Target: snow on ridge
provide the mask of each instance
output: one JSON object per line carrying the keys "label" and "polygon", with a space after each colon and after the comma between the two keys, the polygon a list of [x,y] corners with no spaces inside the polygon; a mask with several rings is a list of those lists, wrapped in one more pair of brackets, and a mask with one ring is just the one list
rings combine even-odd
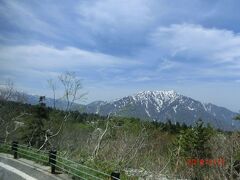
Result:
{"label": "snow on ridge", "polygon": [[138,93],[133,96],[135,98],[133,99],[141,100],[139,99],[144,100],[149,99],[149,97],[154,99],[156,102],[156,99],[160,99],[166,101],[171,99],[175,99],[180,96],[180,95],[173,90],[168,90],[170,91],[142,91]]}
{"label": "snow on ridge", "polygon": [[[122,107],[123,107],[127,104],[131,103],[132,104],[135,102],[139,102],[140,104],[145,105],[148,109],[148,103],[151,103],[155,108],[157,112],[160,112],[163,107],[166,106],[170,105],[173,102],[180,97],[182,96],[173,90],[163,91],[155,90],[157,91],[142,91],[131,96],[126,96],[122,98],[120,98],[116,99],[108,102],[111,104],[117,105],[116,104],[116,103]],[[116,109],[116,106],[115,107]]]}
{"label": "snow on ridge", "polygon": [[208,112],[210,110],[207,108],[207,104],[205,103],[201,103],[204,109],[204,110]]}
{"label": "snow on ridge", "polygon": [[181,95],[176,92],[177,91],[171,90],[157,90],[153,91],[141,91],[135,94],[129,96],[125,96],[121,98],[117,98],[113,100],[107,102],[112,104],[120,100],[125,100],[126,98],[128,101],[130,97],[133,101],[141,101],[143,104],[143,101],[148,101],[150,96],[151,97],[155,100],[158,99],[168,100],[171,99],[175,99]]}
{"label": "snow on ridge", "polygon": [[173,108],[173,109],[176,114],[177,111],[176,110],[178,106],[179,105],[175,105]]}
{"label": "snow on ridge", "polygon": [[191,111],[195,110],[195,109],[188,106],[187,108]]}
{"label": "snow on ridge", "polygon": [[173,90],[156,90],[154,91],[142,91],[137,93],[136,95],[145,95],[143,94],[148,95],[158,95],[159,94],[168,95],[172,96],[170,95],[176,95],[177,93]]}

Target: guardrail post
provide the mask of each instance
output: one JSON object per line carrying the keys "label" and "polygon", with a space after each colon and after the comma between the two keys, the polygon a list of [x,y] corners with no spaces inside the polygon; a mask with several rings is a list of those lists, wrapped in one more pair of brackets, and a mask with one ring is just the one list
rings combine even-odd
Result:
{"label": "guardrail post", "polygon": [[53,149],[49,151],[49,162],[51,166],[51,173],[54,174],[55,174],[56,165],[55,167],[56,163],[57,151]]}
{"label": "guardrail post", "polygon": [[14,159],[17,159],[18,157],[18,152],[17,154],[18,148],[18,142],[17,141],[13,141],[12,144],[12,149],[14,157]]}
{"label": "guardrail post", "polygon": [[111,175],[111,180],[119,180],[120,178],[120,172],[112,172]]}

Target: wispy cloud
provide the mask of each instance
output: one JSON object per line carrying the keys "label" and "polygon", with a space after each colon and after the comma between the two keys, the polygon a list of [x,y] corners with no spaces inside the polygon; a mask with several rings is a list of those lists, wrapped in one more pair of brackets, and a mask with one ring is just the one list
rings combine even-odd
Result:
{"label": "wispy cloud", "polygon": [[[84,1],[80,3],[77,9],[79,14],[81,17],[80,22],[87,26],[91,29],[93,33],[104,33],[113,34],[117,33],[121,31],[125,33],[135,33],[140,32],[144,29],[148,28],[149,24],[151,24],[154,18],[150,8],[151,1],[143,0],[134,0],[130,1],[126,0],[119,1],[111,0],[105,1]],[[121,36],[122,34],[118,34]]]}
{"label": "wispy cloud", "polygon": [[[240,2],[236,0],[209,1],[193,0],[130,0],[117,1],[113,0],[100,1],[96,0],[82,1],[84,0],[68,1],[33,1],[1,0],[0,5],[0,21],[1,25],[0,32],[0,70],[1,80],[12,77],[20,86],[38,90],[38,83],[50,77],[56,77],[61,72],[69,70],[76,71],[78,76],[84,79],[94,92],[101,95],[104,100],[107,95],[103,98],[106,89],[119,89],[118,94],[126,92],[131,88],[131,92],[146,88],[150,89],[175,86],[177,83],[181,86],[187,85],[213,83],[228,83],[230,88],[240,80],[240,29],[238,9]],[[103,88],[104,92],[98,92]],[[229,92],[233,89],[229,88]]]}
{"label": "wispy cloud", "polygon": [[[144,50],[143,53],[153,54],[158,51],[160,53],[154,58],[158,58],[161,62],[162,68],[166,67],[170,68],[175,66],[172,65],[179,63],[179,64],[184,74],[196,73],[201,72],[198,76],[207,76],[215,75],[216,77],[220,75],[225,76],[232,75],[233,78],[239,78],[239,72],[240,58],[240,35],[228,30],[212,28],[206,28],[202,26],[198,25],[190,24],[175,24],[167,27],[161,27],[157,28],[155,32],[150,35],[149,40],[150,45],[148,50]],[[171,61],[161,60],[161,57],[169,58]],[[223,75],[223,69],[225,70]],[[188,72],[185,71],[188,69]]]}
{"label": "wispy cloud", "polygon": [[[99,81],[99,79],[103,80],[118,79],[119,75],[126,73],[127,69],[136,67],[141,65],[141,63],[134,59],[127,58],[123,58],[98,52],[88,51],[73,47],[57,48],[52,46],[44,45],[20,45],[18,46],[1,46],[0,49],[1,58],[0,59],[1,66],[0,67],[0,73],[2,77],[6,74],[15,77],[23,82],[29,81],[29,77],[34,81],[42,81],[44,84],[47,79],[51,78],[55,78],[61,73],[68,71],[75,71],[80,78],[84,78],[91,82]],[[28,84],[31,85],[32,83]]]}
{"label": "wispy cloud", "polygon": [[97,52],[88,51],[73,47],[67,47],[60,49],[51,46],[45,45],[24,45],[20,46],[4,46],[0,47],[1,61],[0,59],[2,65],[0,69],[13,68],[28,68],[41,69],[39,70],[46,69],[44,70],[51,69],[70,69],[92,67],[102,67],[109,68],[115,66],[119,66],[139,64],[138,62],[130,59],[125,59],[106,54]]}
{"label": "wispy cloud", "polygon": [[49,36],[55,36],[55,30],[57,29],[50,25],[39,17],[34,13],[34,9],[32,9],[22,2],[18,1],[10,1],[4,0],[1,5],[0,8],[0,12],[1,18],[3,18],[8,21],[8,23],[14,26],[14,25],[21,29],[22,30],[28,30],[43,34]]}
{"label": "wispy cloud", "polygon": [[239,59],[240,55],[239,48],[240,50],[240,35],[236,34],[229,30],[220,29],[212,28],[205,28],[199,25],[189,24],[176,24],[169,27],[159,27],[151,36],[151,42],[157,47],[166,51],[173,56],[177,56],[183,54],[185,54],[194,57],[198,56],[203,57],[208,60],[218,60],[219,63],[227,61],[234,61],[235,59]]}

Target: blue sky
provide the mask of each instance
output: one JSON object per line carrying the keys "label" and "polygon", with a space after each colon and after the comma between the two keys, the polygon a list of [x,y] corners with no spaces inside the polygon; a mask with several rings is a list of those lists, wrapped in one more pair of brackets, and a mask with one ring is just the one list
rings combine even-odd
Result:
{"label": "blue sky", "polygon": [[109,100],[138,92],[144,90],[173,90],[203,102],[211,102],[235,111],[240,110],[240,10],[240,1],[236,0],[148,0],[87,0],[73,1],[55,0],[51,1],[43,0],[0,0],[0,82],[2,83],[9,78],[15,82],[17,88],[32,94],[43,94],[51,97],[51,91],[47,87],[47,79],[56,78],[60,73],[73,70],[82,81],[85,92],[89,92],[85,103],[97,100]]}

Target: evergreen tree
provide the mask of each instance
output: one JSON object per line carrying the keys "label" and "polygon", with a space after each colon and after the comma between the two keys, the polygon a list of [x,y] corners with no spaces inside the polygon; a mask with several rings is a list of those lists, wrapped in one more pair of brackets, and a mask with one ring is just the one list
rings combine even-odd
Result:
{"label": "evergreen tree", "polygon": [[[213,129],[209,126],[205,127],[202,120],[198,120],[195,125],[194,127],[181,130],[179,135],[174,145],[176,150],[174,161],[175,172],[176,174],[178,170],[182,168],[186,168],[185,163],[181,164],[181,162],[188,160],[192,160],[194,159],[198,161],[207,159],[212,157],[211,156],[210,146],[208,142],[208,141],[213,133]],[[199,179],[203,179],[203,174],[207,173],[207,168],[197,166],[193,166],[193,170],[194,174],[191,178]]]}
{"label": "evergreen tree", "polygon": [[177,139],[176,144],[179,150],[179,155],[184,157],[201,159],[204,158],[208,158],[211,156],[208,141],[213,131],[211,127],[204,127],[203,121],[202,120],[198,120],[193,128],[185,129],[183,129]]}
{"label": "evergreen tree", "polygon": [[196,126],[193,129],[193,149],[194,147],[193,155],[199,159],[206,158],[210,157],[210,148],[208,142],[209,139],[211,135],[211,131],[210,130],[208,126],[208,128],[204,127],[204,124],[202,120],[201,119],[196,122]]}
{"label": "evergreen tree", "polygon": [[186,130],[188,128],[186,124],[184,122],[181,127],[181,129]]}
{"label": "evergreen tree", "polygon": [[235,120],[240,120],[240,115],[239,115],[235,117]]}
{"label": "evergreen tree", "polygon": [[171,131],[172,127],[172,123],[170,119],[168,119],[166,123],[164,125],[163,130],[166,131]]}
{"label": "evergreen tree", "polygon": [[181,129],[181,126],[179,122],[176,122],[176,132],[179,133]]}

